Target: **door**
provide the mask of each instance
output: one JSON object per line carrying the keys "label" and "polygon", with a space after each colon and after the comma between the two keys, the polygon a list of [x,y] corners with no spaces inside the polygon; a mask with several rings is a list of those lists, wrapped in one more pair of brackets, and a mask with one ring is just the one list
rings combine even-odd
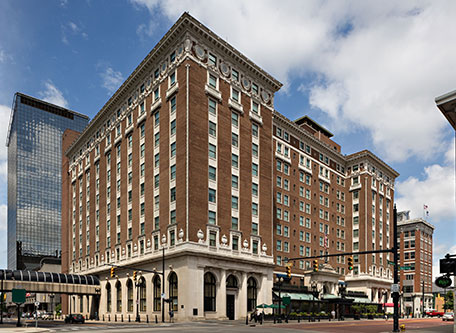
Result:
{"label": "door", "polygon": [[235,295],[232,295],[228,294],[227,297],[227,303],[226,307],[227,311],[227,314],[226,314],[229,320],[234,320],[235,318]]}

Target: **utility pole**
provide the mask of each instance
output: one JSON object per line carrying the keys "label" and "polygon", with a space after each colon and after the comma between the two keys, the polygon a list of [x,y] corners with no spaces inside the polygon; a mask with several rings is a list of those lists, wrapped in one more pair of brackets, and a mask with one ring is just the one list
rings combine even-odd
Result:
{"label": "utility pole", "polygon": [[[393,245],[394,267],[394,284],[399,284],[398,271],[398,248],[397,239],[398,235],[397,230],[397,209],[395,203],[393,210]],[[399,310],[398,308],[399,292],[395,292],[392,294],[393,298],[394,309],[393,322],[393,328],[392,332],[399,332]]]}

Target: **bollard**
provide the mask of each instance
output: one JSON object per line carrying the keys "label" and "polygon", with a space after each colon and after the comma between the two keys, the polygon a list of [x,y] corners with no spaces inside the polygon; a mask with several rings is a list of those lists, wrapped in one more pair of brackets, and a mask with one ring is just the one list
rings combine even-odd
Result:
{"label": "bollard", "polygon": [[104,315],[103,313],[102,320],[104,323]]}
{"label": "bollard", "polygon": [[298,316],[298,323],[300,323],[300,316]]}
{"label": "bollard", "polygon": [[146,322],[149,323],[149,318],[147,313],[146,316]]}
{"label": "bollard", "polygon": [[110,314],[108,314],[108,320],[110,323]]}
{"label": "bollard", "polygon": [[155,323],[158,324],[158,319],[156,314],[155,317]]}
{"label": "bollard", "polygon": [[248,314],[246,317],[246,322],[245,322],[247,326],[248,324]]}
{"label": "bollard", "polygon": [[131,322],[130,317],[130,315],[128,315],[128,322]]}
{"label": "bollard", "polygon": [[123,314],[121,314],[121,322],[123,322]]}
{"label": "bollard", "polygon": [[115,322],[117,322],[117,314],[115,314]]}
{"label": "bollard", "polygon": [[274,324],[276,324],[276,317],[274,315]]}

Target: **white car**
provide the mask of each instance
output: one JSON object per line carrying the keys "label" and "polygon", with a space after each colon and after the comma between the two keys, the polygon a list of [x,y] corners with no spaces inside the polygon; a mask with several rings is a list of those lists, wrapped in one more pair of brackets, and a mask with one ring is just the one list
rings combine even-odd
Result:
{"label": "white car", "polygon": [[442,316],[442,320],[445,321],[454,321],[454,313],[452,312],[447,312]]}

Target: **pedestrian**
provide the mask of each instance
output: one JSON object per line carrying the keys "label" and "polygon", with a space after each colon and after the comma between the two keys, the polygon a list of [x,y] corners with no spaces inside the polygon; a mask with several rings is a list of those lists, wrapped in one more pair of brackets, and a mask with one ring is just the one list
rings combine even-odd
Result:
{"label": "pedestrian", "polygon": [[336,313],[333,309],[331,312],[332,319],[334,320],[336,316]]}

